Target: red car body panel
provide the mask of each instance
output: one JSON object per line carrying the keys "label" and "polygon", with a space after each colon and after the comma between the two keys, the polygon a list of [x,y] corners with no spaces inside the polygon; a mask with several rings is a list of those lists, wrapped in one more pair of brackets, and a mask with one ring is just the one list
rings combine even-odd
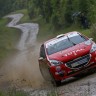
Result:
{"label": "red car body panel", "polygon": [[[94,42],[92,40],[91,44],[88,45],[83,42],[71,47],[58,52],[52,53],[54,54],[49,54],[48,56],[48,54],[46,46],[47,43],[52,41],[53,39],[54,41],[54,38],[44,43],[45,52],[46,52],[45,64],[47,64],[49,69],[55,80],[63,80],[70,77],[77,75],[83,72],[93,68],[96,67],[96,51],[95,51],[91,53],[90,51]],[[75,60],[79,60],[78,63],[79,62],[85,62],[86,59],[87,58],[89,58],[88,62],[82,67],[78,68],[72,68],[68,67],[66,63],[70,64],[71,67],[71,63],[73,64],[75,64],[73,63],[78,61]],[[63,64],[55,65],[51,64],[50,61],[51,60],[56,60],[62,62],[63,62]],[[78,59],[81,59],[79,58],[86,58],[84,59],[85,60],[82,59],[81,61]],[[58,67],[60,67],[60,70],[57,70]],[[77,32],[70,32],[74,34]],[[42,63],[41,59],[40,61],[39,59],[39,64],[40,62]],[[65,34],[65,37],[67,34],[71,34],[69,33]],[[86,39],[90,40],[87,38],[86,38]],[[85,37],[84,34],[83,36]]]}
{"label": "red car body panel", "polygon": [[67,62],[71,60],[72,60],[81,56],[83,56],[88,53],[90,52],[91,46],[88,46],[83,43],[79,44],[75,46],[71,47],[67,49],[53,54],[48,56],[49,59],[63,61],[63,62]]}

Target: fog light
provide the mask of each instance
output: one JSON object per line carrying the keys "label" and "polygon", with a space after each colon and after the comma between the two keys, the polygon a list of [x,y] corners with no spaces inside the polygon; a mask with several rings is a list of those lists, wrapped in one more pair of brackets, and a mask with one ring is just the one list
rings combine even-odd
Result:
{"label": "fog light", "polygon": [[56,71],[59,72],[61,71],[61,67],[60,66],[56,66]]}
{"label": "fog light", "polygon": [[55,75],[59,75],[59,76],[63,77],[65,73],[65,71],[61,71],[59,72],[55,72]]}
{"label": "fog light", "polygon": [[62,72],[59,72],[59,74],[62,78],[64,75],[64,71],[60,71]]}

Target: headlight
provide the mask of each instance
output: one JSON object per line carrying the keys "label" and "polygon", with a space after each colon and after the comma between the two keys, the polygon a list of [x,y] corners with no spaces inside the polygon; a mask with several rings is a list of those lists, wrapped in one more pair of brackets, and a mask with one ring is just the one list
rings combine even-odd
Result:
{"label": "headlight", "polygon": [[55,60],[49,60],[51,64],[55,65],[59,65],[64,63],[63,62]]}
{"label": "headlight", "polygon": [[95,50],[96,52],[96,44],[94,43],[93,43],[91,48],[90,53],[94,52]]}

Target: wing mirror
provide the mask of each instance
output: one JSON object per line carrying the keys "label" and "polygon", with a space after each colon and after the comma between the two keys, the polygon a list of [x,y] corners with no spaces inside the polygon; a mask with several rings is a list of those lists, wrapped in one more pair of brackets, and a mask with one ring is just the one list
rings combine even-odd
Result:
{"label": "wing mirror", "polygon": [[92,41],[93,39],[94,38],[90,38],[88,39]]}
{"label": "wing mirror", "polygon": [[45,58],[41,57],[40,56],[39,60],[43,60]]}

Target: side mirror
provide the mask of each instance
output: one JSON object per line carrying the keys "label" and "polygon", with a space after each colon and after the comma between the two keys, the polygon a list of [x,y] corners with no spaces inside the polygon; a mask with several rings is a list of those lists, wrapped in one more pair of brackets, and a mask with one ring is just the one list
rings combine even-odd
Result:
{"label": "side mirror", "polygon": [[90,38],[88,39],[92,41],[93,39],[94,38]]}
{"label": "side mirror", "polygon": [[43,57],[40,57],[39,60],[43,60]]}

